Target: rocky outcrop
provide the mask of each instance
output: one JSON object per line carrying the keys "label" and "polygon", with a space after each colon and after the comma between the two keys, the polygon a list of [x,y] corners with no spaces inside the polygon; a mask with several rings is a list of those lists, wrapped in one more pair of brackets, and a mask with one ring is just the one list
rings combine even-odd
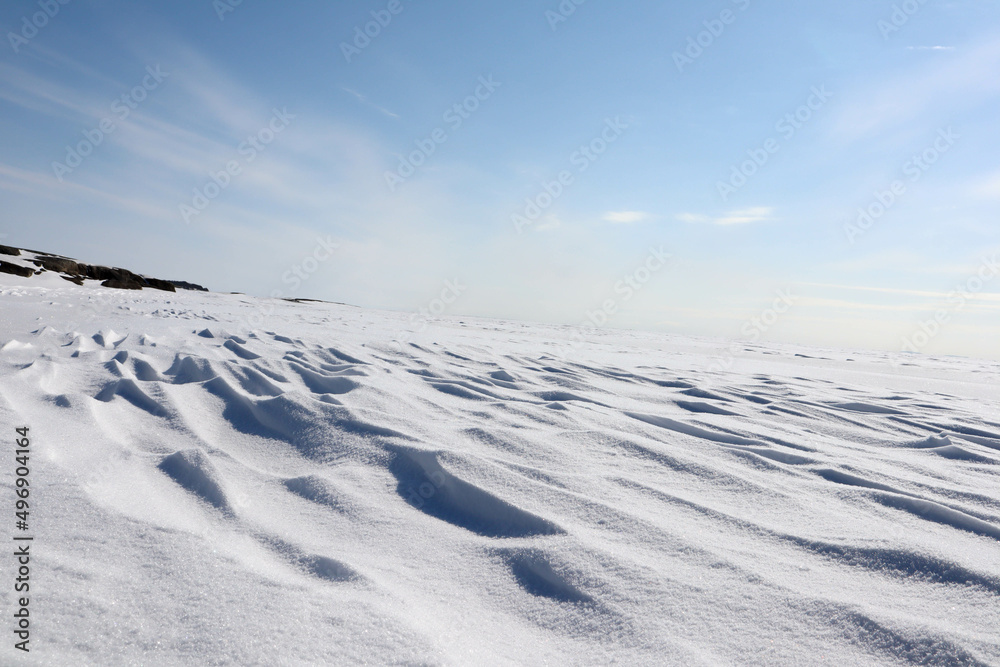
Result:
{"label": "rocky outcrop", "polygon": [[101,286],[116,289],[140,290],[143,289],[144,285],[136,280],[130,279],[109,279],[101,283]]}
{"label": "rocky outcrop", "polygon": [[2,261],[0,261],[0,273],[5,273],[25,277],[31,277],[35,273],[33,269]]}
{"label": "rocky outcrop", "polygon": [[176,292],[176,286],[169,281],[153,278],[143,277],[147,285],[152,288],[170,292]]}
{"label": "rocky outcrop", "polygon": [[[69,258],[36,251],[25,250],[38,256],[27,260],[39,268],[37,273],[49,271],[60,274],[63,279],[82,286],[85,280],[101,281],[101,286],[116,289],[139,290],[149,288],[175,293],[178,288],[208,292],[206,288],[184,281],[171,281],[146,277],[122,268],[85,264]],[[37,274],[32,268],[11,263],[0,261],[0,272],[26,277]],[[12,256],[21,256],[21,249],[0,245],[0,254]]]}
{"label": "rocky outcrop", "polygon": [[80,265],[72,260],[54,257],[45,257],[32,261],[38,266],[50,271],[72,275],[79,275],[82,273]]}
{"label": "rocky outcrop", "polygon": [[117,289],[140,290],[147,287],[172,292],[176,291],[175,286],[168,281],[152,278],[147,278],[122,268],[83,264],[70,259],[56,256],[47,255],[30,261],[43,269],[62,274],[64,278],[81,285],[83,279],[100,280],[102,286]]}
{"label": "rocky outcrop", "polygon": [[183,289],[187,290],[208,292],[208,289],[199,285],[185,281],[181,281],[171,280],[169,283],[173,285],[178,289]]}

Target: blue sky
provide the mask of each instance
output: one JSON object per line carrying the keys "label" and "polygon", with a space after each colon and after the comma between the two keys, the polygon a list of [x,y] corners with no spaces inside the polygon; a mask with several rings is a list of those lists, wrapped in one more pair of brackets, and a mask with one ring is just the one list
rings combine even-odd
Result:
{"label": "blue sky", "polygon": [[[997,130],[1000,85],[1000,1],[783,3],[754,0],[664,3],[551,0],[467,3],[409,0],[342,3],[185,2],[13,0],[0,7],[0,205],[6,242],[202,283],[216,290],[324,299],[415,312],[433,307],[449,280],[461,287],[448,313],[826,345],[1000,357],[1000,275],[992,259],[1000,250],[1000,134]],[[780,293],[792,296],[778,318],[769,313]]]}

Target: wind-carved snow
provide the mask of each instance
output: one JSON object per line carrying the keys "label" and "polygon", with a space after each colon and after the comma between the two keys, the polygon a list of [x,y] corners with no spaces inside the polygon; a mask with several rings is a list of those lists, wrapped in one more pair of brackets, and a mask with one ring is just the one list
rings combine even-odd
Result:
{"label": "wind-carved snow", "polygon": [[[11,276],[0,290],[0,422],[31,427],[36,446],[31,477],[37,506],[37,659],[47,664],[650,664],[677,665],[768,664],[1000,665],[1000,393],[995,362],[914,357],[905,368],[878,354],[757,345],[725,372],[708,371],[726,348],[703,341],[608,330],[571,345],[571,329],[468,319],[438,321],[400,347],[408,316],[324,304],[266,303],[228,295],[135,293],[102,305],[107,316],[82,324],[73,311],[93,301],[93,290],[39,278],[23,285]],[[258,330],[244,326],[262,312],[271,313]]]}

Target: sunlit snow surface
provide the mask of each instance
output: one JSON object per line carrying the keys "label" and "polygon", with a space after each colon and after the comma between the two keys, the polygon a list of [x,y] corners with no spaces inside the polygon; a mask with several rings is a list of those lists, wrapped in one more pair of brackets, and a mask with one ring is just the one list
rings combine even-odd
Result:
{"label": "sunlit snow surface", "polygon": [[[994,362],[910,357],[894,365],[883,355],[743,344],[732,358],[722,342],[604,330],[573,346],[570,329],[448,317],[412,334],[409,316],[327,304],[262,301],[238,295],[118,291],[74,286],[51,275],[28,280],[0,275],[0,424],[10,451],[16,426],[29,425],[35,449],[31,467],[33,547],[30,661],[13,651],[11,582],[0,582],[7,638],[0,650],[2,664],[102,665],[455,664],[872,665],[1000,665],[1000,368]],[[2,496],[13,535],[13,453],[6,454]]]}

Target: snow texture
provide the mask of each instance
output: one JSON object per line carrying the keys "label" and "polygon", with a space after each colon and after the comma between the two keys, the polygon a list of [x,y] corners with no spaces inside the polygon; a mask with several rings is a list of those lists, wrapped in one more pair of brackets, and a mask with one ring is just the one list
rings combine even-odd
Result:
{"label": "snow texture", "polygon": [[[73,285],[47,273],[30,279],[0,275],[0,419],[9,445],[17,426],[31,427],[33,508],[32,653],[26,659],[3,647],[2,664],[102,665],[515,664],[802,665],[1000,665],[1000,366],[989,361],[914,356],[899,366],[881,354],[754,344],[732,359],[724,342],[612,330],[595,331],[580,345],[571,328],[455,318],[436,319],[424,332],[408,331],[408,314],[205,293],[125,292]],[[13,506],[12,476],[6,472],[4,498]],[[2,608],[12,610],[13,593],[3,584]]]}

